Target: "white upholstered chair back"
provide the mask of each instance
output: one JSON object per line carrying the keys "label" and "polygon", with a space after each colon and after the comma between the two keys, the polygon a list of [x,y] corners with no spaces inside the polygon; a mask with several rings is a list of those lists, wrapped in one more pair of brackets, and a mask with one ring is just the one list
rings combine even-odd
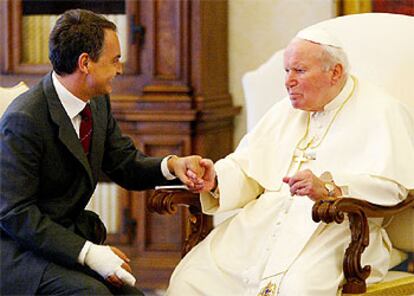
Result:
{"label": "white upholstered chair back", "polygon": [[[414,17],[394,14],[378,13],[366,13],[335,18],[313,25],[333,33],[341,42],[348,56],[351,67],[350,72],[365,80],[369,80],[381,87],[387,92],[406,103],[414,114],[414,31]],[[254,71],[246,73],[243,79],[243,85],[246,101],[247,123],[248,130],[250,130],[270,107],[287,94],[284,85],[283,50],[277,52],[264,64]],[[402,250],[414,252],[414,208],[395,217],[387,229],[394,246]]]}
{"label": "white upholstered chair back", "polygon": [[29,89],[27,85],[23,82],[20,82],[20,83],[12,87],[0,87],[0,117],[1,117],[7,108],[8,106],[16,97],[24,92]]}

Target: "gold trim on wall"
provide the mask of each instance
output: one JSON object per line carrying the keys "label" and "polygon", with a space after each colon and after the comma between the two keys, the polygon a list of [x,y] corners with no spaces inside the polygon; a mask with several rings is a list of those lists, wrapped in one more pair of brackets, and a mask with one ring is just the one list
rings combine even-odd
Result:
{"label": "gold trim on wall", "polygon": [[364,13],[372,12],[372,1],[370,0],[338,0],[336,1],[337,5],[337,15],[342,15]]}

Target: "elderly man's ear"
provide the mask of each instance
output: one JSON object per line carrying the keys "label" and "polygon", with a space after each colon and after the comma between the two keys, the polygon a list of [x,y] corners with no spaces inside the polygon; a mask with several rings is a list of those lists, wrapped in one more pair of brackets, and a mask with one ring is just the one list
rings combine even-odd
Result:
{"label": "elderly man's ear", "polygon": [[331,80],[332,84],[333,85],[337,84],[342,78],[344,73],[343,65],[341,64],[336,64],[331,71],[332,71],[332,76]]}

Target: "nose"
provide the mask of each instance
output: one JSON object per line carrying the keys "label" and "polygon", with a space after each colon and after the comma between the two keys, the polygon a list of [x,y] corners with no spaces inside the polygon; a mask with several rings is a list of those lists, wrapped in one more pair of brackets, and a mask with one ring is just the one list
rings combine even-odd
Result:
{"label": "nose", "polygon": [[120,62],[118,62],[117,69],[117,75],[119,75],[123,73],[123,64]]}
{"label": "nose", "polygon": [[286,88],[290,88],[295,86],[296,84],[297,86],[297,81],[296,79],[293,71],[290,71],[286,72],[285,80],[285,84]]}

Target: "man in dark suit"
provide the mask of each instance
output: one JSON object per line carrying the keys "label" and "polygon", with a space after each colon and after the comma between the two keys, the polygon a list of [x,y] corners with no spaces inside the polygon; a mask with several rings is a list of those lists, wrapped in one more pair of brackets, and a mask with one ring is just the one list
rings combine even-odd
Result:
{"label": "man in dark suit", "polygon": [[145,156],[135,148],[131,140],[123,136],[112,114],[108,95],[112,90],[111,84],[114,77],[122,72],[120,60],[120,48],[115,25],[101,16],[85,10],[71,10],[63,14],[57,22],[50,35],[49,55],[54,71],[45,76],[39,84],[17,98],[9,107],[0,121],[0,208],[1,268],[0,294],[83,295],[142,294],[134,286],[135,282],[126,255],[116,248],[102,245],[106,235],[106,230],[96,214],[84,210],[97,184],[99,171],[103,171],[111,180],[130,190],[148,189],[177,177],[194,191],[202,187],[202,180],[194,177],[194,172],[200,176],[208,163],[199,156],[154,158]]}

